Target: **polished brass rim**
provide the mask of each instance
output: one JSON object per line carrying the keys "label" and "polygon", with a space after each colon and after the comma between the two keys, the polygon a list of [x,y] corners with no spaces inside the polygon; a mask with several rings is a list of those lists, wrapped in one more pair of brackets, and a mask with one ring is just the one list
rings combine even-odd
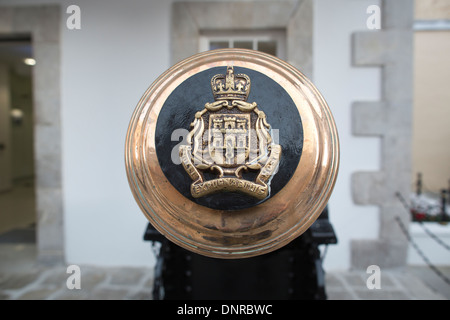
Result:
{"label": "polished brass rim", "polygon": [[[132,116],[126,137],[125,158],[127,175],[132,192],[142,211],[155,228],[173,242],[196,253],[216,258],[243,258],[267,253],[283,246],[306,231],[317,218],[327,204],[336,180],[339,163],[339,145],[337,132],[331,112],[324,99],[312,83],[299,71],[280,59],[260,52],[242,49],[222,49],[197,54],[176,64],[159,77],[148,89],[139,102]],[[170,93],[179,85],[191,76],[210,68],[229,65],[248,68],[261,72],[283,86],[294,102],[302,119],[304,139],[301,158],[293,176],[283,189],[266,201],[254,207],[235,211],[215,210],[197,204],[186,198],[174,188],[166,178],[159,165],[155,145],[155,130],[159,113]]]}

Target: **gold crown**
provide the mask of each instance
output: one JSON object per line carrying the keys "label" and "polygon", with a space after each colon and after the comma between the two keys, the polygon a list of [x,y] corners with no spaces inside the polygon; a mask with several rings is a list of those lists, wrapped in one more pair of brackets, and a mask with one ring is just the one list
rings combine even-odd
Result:
{"label": "gold crown", "polygon": [[211,86],[215,100],[240,100],[247,101],[248,96],[250,91],[250,86],[251,84],[250,79],[247,75],[243,74],[234,75],[234,69],[232,66],[228,66],[226,75],[222,74],[215,75],[211,80]]}

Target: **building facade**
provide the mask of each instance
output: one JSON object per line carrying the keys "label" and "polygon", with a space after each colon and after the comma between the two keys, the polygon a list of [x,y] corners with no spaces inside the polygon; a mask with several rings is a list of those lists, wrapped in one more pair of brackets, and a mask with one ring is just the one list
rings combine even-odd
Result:
{"label": "building facade", "polygon": [[70,1],[4,1],[0,3],[0,32],[5,33],[30,33],[37,63],[34,70],[35,128],[35,163],[37,187],[37,217],[39,257],[43,261],[106,265],[150,265],[153,261],[149,245],[141,240],[147,223],[131,195],[126,177],[123,152],[126,130],[133,110],[143,93],[158,76],[173,64],[200,51],[227,46],[235,46],[261,50],[280,56],[307,75],[324,95],[336,120],[341,146],[341,166],[334,192],[329,202],[330,218],[340,243],[329,248],[325,262],[326,269],[366,268],[374,264],[384,267],[405,266],[408,258],[408,243],[398,224],[398,219],[408,227],[409,217],[396,196],[397,192],[409,195],[411,183],[411,165],[413,77],[413,0],[383,1],[318,0],[258,1],[118,1],[114,0],[78,1],[79,15],[79,28],[70,28],[73,18]]}

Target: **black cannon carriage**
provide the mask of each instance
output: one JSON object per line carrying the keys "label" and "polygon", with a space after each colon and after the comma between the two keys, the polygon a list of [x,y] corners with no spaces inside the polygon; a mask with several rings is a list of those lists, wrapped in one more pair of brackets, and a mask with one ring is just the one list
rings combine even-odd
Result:
{"label": "black cannon carriage", "polygon": [[328,216],[327,206],[314,224],[302,235],[287,245],[273,252],[260,256],[236,260],[226,260],[207,257],[193,253],[174,244],[162,235],[149,223],[143,237],[145,241],[149,241],[155,252],[156,259],[152,292],[154,300],[209,300],[234,300],[238,299],[251,300],[322,300],[326,299],[325,280],[325,273],[322,266],[323,258],[320,253],[319,245],[337,244],[337,238]]}

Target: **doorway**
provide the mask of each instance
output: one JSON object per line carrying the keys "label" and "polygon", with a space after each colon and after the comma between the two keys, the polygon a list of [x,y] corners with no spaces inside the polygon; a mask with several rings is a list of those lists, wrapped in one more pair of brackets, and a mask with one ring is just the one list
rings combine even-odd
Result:
{"label": "doorway", "polygon": [[35,244],[36,240],[36,204],[35,197],[34,142],[33,74],[34,60],[30,34],[10,34],[0,36],[0,154],[0,244],[16,244],[20,243]]}
{"label": "doorway", "polygon": [[0,38],[4,35],[21,35],[25,33],[30,36],[34,59],[36,60],[36,65],[32,67],[33,81],[33,96],[34,151],[34,175],[36,234],[36,246],[37,262],[45,264],[56,264],[64,262],[64,235],[62,177],[61,158],[61,32],[61,15],[63,11],[59,5],[21,5],[19,6],[0,6],[0,16],[5,18],[0,25]]}

